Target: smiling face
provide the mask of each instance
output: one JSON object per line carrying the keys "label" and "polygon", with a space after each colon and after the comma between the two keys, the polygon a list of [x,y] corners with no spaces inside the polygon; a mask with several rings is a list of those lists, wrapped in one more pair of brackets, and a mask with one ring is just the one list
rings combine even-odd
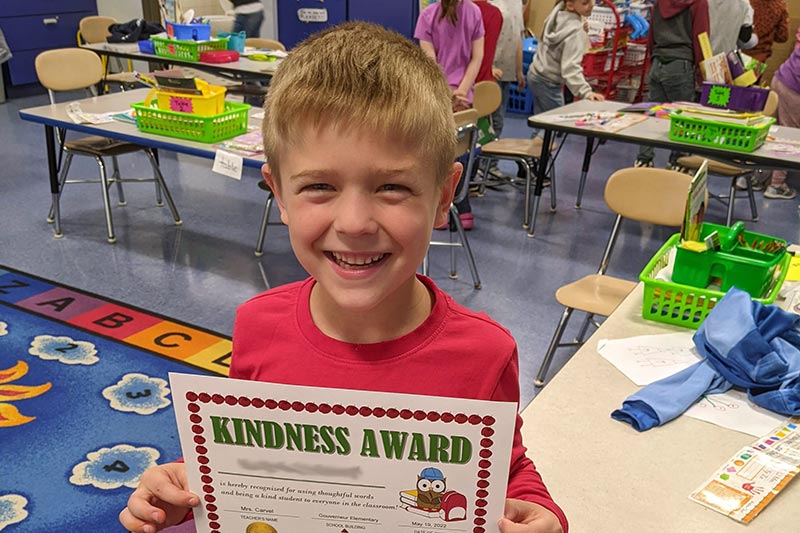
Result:
{"label": "smiling face", "polygon": [[591,14],[595,4],[595,0],[566,0],[566,7],[567,11],[573,11],[579,15],[583,17],[589,17]]}
{"label": "smiling face", "polygon": [[306,128],[305,134],[280,154],[280,178],[276,179],[265,164],[264,175],[276,195],[283,222],[288,225],[292,248],[301,264],[317,282],[312,293],[311,309],[315,322],[360,317],[364,320],[390,312],[397,312],[399,321],[404,320],[403,313],[415,300],[421,285],[415,275],[428,247],[433,226],[445,223],[460,165],[454,165],[443,186],[439,186],[430,165],[423,162],[416,151],[369,132],[322,127],[321,129]]}

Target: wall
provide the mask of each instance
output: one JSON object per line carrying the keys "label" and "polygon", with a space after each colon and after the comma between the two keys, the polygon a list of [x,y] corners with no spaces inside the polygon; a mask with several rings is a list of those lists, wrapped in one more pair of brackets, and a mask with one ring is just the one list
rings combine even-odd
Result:
{"label": "wall", "polygon": [[141,2],[137,1],[130,1],[122,2],[118,0],[97,0],[98,15],[109,16],[114,18],[121,22],[143,17]]}

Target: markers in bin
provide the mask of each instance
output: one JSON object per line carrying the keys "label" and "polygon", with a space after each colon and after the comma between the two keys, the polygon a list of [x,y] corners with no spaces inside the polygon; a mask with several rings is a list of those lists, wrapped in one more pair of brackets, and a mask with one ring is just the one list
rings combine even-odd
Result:
{"label": "markers in bin", "polygon": [[751,243],[747,243],[743,236],[739,234],[738,238],[738,242],[741,246],[767,253],[775,253],[779,252],[785,248],[785,243],[779,240],[773,239],[774,240],[762,239],[756,239]]}
{"label": "markers in bin", "polygon": [[133,72],[135,78],[143,84],[152,88],[157,88],[158,85],[155,79],[151,78],[140,73],[136,71]]}

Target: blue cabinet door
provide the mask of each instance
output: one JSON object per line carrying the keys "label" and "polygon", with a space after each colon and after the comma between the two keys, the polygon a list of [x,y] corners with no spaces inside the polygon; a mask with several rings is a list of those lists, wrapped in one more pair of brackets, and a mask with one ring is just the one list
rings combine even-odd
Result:
{"label": "blue cabinet door", "polygon": [[345,22],[347,18],[347,0],[277,0],[278,36],[279,40],[289,49],[311,34],[327,27]]}
{"label": "blue cabinet door", "polygon": [[348,19],[375,22],[404,35],[409,38],[413,38],[413,33],[416,22],[416,13],[415,4],[418,4],[418,0],[396,0],[386,1],[364,0],[349,0],[348,7]]}

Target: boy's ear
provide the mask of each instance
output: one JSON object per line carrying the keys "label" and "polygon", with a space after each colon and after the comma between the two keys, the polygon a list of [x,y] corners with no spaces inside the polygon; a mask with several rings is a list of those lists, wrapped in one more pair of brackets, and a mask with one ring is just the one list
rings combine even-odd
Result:
{"label": "boy's ear", "polygon": [[285,207],[277,181],[271,170],[270,165],[265,163],[261,168],[262,175],[273,194],[279,208],[281,220],[283,223],[288,225]]}
{"label": "boy's ear", "polygon": [[435,217],[434,227],[440,226],[446,223],[448,220],[450,204],[452,203],[457,185],[462,174],[463,168],[462,163],[454,162],[441,188],[439,201],[437,205]]}

